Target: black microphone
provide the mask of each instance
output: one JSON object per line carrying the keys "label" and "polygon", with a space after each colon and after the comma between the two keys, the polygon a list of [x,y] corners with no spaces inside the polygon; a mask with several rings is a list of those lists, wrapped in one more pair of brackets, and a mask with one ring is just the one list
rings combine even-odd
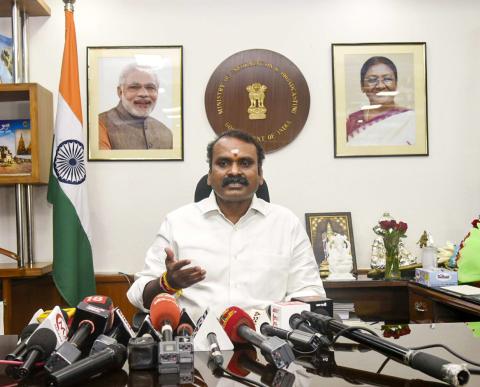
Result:
{"label": "black microphone", "polygon": [[110,328],[113,320],[112,313],[112,302],[109,297],[101,296],[88,296],[77,305],[70,332],[71,336],[69,340],[65,342],[54,352],[45,365],[45,369],[51,373],[57,371],[78,360],[82,357],[82,353],[90,348],[96,338]]}
{"label": "black microphone", "polygon": [[30,374],[35,362],[43,360],[47,358],[52,353],[56,346],[57,342],[57,338],[54,332],[47,328],[39,328],[32,335],[28,341],[26,349],[27,349],[27,353],[24,364],[18,368],[18,377],[22,379],[26,378]]}
{"label": "black microphone", "polygon": [[126,348],[121,344],[115,343],[117,344],[112,344],[103,350],[67,366],[60,370],[49,375],[47,382],[49,386],[66,386],[78,383],[95,375],[108,371],[122,368],[126,360],[127,354]]}
{"label": "black microphone", "polygon": [[13,360],[18,357],[20,353],[26,349],[26,347],[28,339],[38,327],[41,324],[37,323],[30,323],[24,328],[20,334],[19,339],[20,339],[18,344],[16,348],[10,353],[6,355],[5,359],[8,360]]}
{"label": "black microphone", "polygon": [[216,334],[213,332],[211,332],[207,334],[207,339],[209,343],[210,350],[209,359],[211,359],[216,366],[222,366],[224,361],[223,355],[221,351],[218,343]]}
{"label": "black microphone", "polygon": [[331,342],[329,340],[321,342],[323,338],[321,335],[307,332],[297,329],[290,331],[273,326],[267,323],[263,323],[260,328],[261,333],[266,336],[274,336],[290,341],[293,345],[295,347],[301,350],[308,351],[314,351],[321,345],[327,345]]}
{"label": "black microphone", "polygon": [[465,365],[455,364],[431,354],[403,347],[374,335],[356,330],[352,330],[350,327],[331,317],[322,315],[307,311],[302,311],[301,315],[305,318],[323,334],[335,334],[348,328],[343,334],[343,336],[366,346],[400,363],[405,364],[426,374],[443,381],[451,385],[463,385],[468,382],[470,373]]}

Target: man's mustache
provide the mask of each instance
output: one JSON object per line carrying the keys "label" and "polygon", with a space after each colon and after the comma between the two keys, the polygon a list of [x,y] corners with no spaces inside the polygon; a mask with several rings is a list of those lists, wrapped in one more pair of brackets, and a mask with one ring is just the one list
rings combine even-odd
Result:
{"label": "man's mustache", "polygon": [[234,184],[238,183],[244,185],[244,186],[248,186],[249,184],[249,182],[245,177],[241,176],[227,176],[223,179],[222,183],[222,187],[224,187],[228,185],[233,183]]}

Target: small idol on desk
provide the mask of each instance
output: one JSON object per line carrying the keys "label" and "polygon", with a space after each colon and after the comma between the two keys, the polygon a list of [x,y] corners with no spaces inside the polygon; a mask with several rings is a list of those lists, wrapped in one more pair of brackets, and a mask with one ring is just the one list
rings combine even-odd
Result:
{"label": "small idol on desk", "polygon": [[356,278],[351,274],[353,267],[353,259],[351,253],[351,245],[346,236],[338,233],[335,233],[329,240],[327,245],[328,251],[329,275],[327,280],[352,280]]}
{"label": "small idol on desk", "polygon": [[[377,236],[373,242],[372,247],[371,263],[370,264],[372,269],[385,269],[385,260],[386,252],[382,236]],[[398,249],[400,257],[400,267],[405,266],[411,265],[416,263],[416,257],[412,253],[408,251],[404,244],[402,240],[400,240],[398,245]],[[386,211],[379,220],[375,227],[380,227],[380,222],[396,220]]]}

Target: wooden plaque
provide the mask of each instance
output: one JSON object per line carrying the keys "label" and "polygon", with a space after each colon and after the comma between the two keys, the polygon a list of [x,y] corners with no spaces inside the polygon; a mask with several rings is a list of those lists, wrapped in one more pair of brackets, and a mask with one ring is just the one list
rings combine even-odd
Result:
{"label": "wooden plaque", "polygon": [[261,49],[253,49],[236,53],[225,60],[215,70],[208,83],[205,94],[205,104],[208,120],[214,131],[218,134],[231,129],[238,129],[243,130],[256,137],[262,144],[267,153],[280,149],[294,140],[303,127],[307,119],[310,105],[309,89],[305,79],[296,65],[283,55],[269,50]]}

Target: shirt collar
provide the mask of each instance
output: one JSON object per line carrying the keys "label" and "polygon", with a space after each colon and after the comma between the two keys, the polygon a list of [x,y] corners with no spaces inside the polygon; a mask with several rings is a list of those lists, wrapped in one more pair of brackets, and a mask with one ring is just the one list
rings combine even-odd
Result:
{"label": "shirt collar", "polygon": [[[208,198],[204,199],[197,203],[197,205],[202,213],[202,214],[206,214],[213,211],[221,212],[216,201],[216,198],[213,189]],[[253,210],[262,214],[266,216],[268,213],[268,203],[254,195],[252,199],[252,202],[250,206],[248,211]]]}

